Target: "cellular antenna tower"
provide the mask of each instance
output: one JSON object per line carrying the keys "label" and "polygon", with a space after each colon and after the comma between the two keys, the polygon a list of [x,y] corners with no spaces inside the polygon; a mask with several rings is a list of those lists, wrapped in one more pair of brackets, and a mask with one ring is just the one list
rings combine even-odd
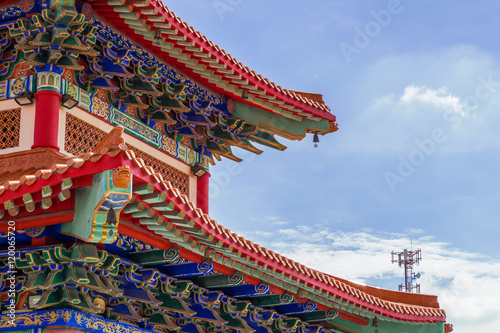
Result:
{"label": "cellular antenna tower", "polygon": [[405,284],[399,284],[399,291],[411,292],[420,293],[420,285],[413,282],[420,278],[420,273],[415,274],[413,268],[414,264],[418,265],[421,260],[422,260],[421,249],[413,250],[408,250],[406,249],[402,252],[392,252],[392,263],[398,263],[400,267],[404,266],[405,274]]}

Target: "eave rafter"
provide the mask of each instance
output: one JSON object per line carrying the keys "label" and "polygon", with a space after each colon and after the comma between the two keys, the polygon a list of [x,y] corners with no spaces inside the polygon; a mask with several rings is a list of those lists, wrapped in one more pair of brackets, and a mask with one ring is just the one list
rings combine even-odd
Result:
{"label": "eave rafter", "polygon": [[[225,329],[230,328],[252,333],[252,327],[273,328],[299,328],[307,332],[326,333],[321,326],[311,326],[305,321],[289,318],[271,309],[265,309],[254,306],[249,301],[237,299],[226,295],[220,291],[207,289],[215,287],[241,283],[242,277],[233,278],[222,274],[205,276],[201,286],[187,280],[178,279],[165,274],[162,268],[150,268],[142,263],[155,264],[167,262],[173,265],[180,260],[176,251],[171,249],[167,251],[155,250],[157,260],[153,262],[145,260],[152,255],[151,251],[139,252],[127,257],[118,256],[89,244],[76,243],[69,248],[59,245],[15,251],[19,295],[31,294],[39,291],[41,298],[34,306],[37,310],[49,310],[55,308],[69,308],[95,315],[102,314],[108,319],[134,323],[149,329],[158,329],[189,330],[189,325],[199,325],[202,332],[224,325]],[[1,265],[0,275],[8,275],[8,265]],[[0,258],[8,253],[1,252]],[[180,262],[179,267],[187,265]]]}

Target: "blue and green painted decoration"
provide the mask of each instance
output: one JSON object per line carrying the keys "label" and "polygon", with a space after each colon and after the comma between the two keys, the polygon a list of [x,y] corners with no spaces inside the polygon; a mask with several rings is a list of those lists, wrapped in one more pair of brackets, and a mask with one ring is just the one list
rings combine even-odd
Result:
{"label": "blue and green painted decoration", "polygon": [[127,168],[119,168],[112,170],[108,170],[95,175],[91,186],[76,190],[75,201],[75,214],[74,221],[61,225],[61,232],[92,243],[114,243],[118,234],[119,217],[122,210],[132,197],[132,176],[130,172]]}
{"label": "blue and green painted decoration", "polygon": [[104,25],[93,13],[90,5],[63,1],[25,0],[14,6],[20,10],[0,10],[0,99],[14,98],[25,89],[35,92],[33,75],[43,76],[48,71],[60,76],[60,85],[54,84],[61,94],[68,94],[78,101],[79,107],[109,122],[122,122],[127,132],[191,165],[199,161],[207,169],[209,160],[213,163],[222,156],[237,161],[242,160],[232,154],[232,147],[238,147],[258,154],[263,151],[253,146],[254,142],[278,149],[285,149],[274,138],[272,126],[261,131],[260,123],[250,122],[234,117],[234,102],[227,96],[221,96],[202,86],[121,34]]}

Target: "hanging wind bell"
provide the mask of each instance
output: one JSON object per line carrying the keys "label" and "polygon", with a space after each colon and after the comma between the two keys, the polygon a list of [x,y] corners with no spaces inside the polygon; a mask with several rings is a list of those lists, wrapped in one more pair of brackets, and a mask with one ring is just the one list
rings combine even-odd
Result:
{"label": "hanging wind bell", "polygon": [[154,36],[153,36],[155,40],[155,43],[157,46],[161,44],[162,37],[162,33],[161,33],[160,29],[158,29],[154,32]]}
{"label": "hanging wind bell", "polygon": [[117,218],[115,210],[114,211],[113,207],[110,207],[108,211],[106,220],[107,224],[112,225],[116,225],[117,223]]}
{"label": "hanging wind bell", "polygon": [[316,133],[314,133],[313,141],[315,149],[316,148],[318,147],[319,139],[318,134]]}

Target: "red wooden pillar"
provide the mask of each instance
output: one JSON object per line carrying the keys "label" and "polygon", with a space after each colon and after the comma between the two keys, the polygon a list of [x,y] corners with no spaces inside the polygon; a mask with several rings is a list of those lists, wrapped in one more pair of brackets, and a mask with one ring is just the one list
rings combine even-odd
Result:
{"label": "red wooden pillar", "polygon": [[209,210],[209,183],[210,173],[206,173],[204,176],[197,178],[197,198],[196,203],[197,207],[201,209],[205,214],[208,214]]}
{"label": "red wooden pillar", "polygon": [[82,330],[68,327],[47,327],[43,329],[43,333],[79,333],[83,332]]}
{"label": "red wooden pillar", "polygon": [[61,94],[52,90],[42,90],[35,93],[34,95],[36,99],[35,114],[34,137],[34,142],[32,148],[47,147],[54,148],[60,150],[57,144],[58,140],[59,110],[61,97]]}
{"label": "red wooden pillar", "polygon": [[36,238],[37,237],[32,237],[31,240],[31,245],[34,247],[38,247],[47,245],[46,244],[46,237]]}

